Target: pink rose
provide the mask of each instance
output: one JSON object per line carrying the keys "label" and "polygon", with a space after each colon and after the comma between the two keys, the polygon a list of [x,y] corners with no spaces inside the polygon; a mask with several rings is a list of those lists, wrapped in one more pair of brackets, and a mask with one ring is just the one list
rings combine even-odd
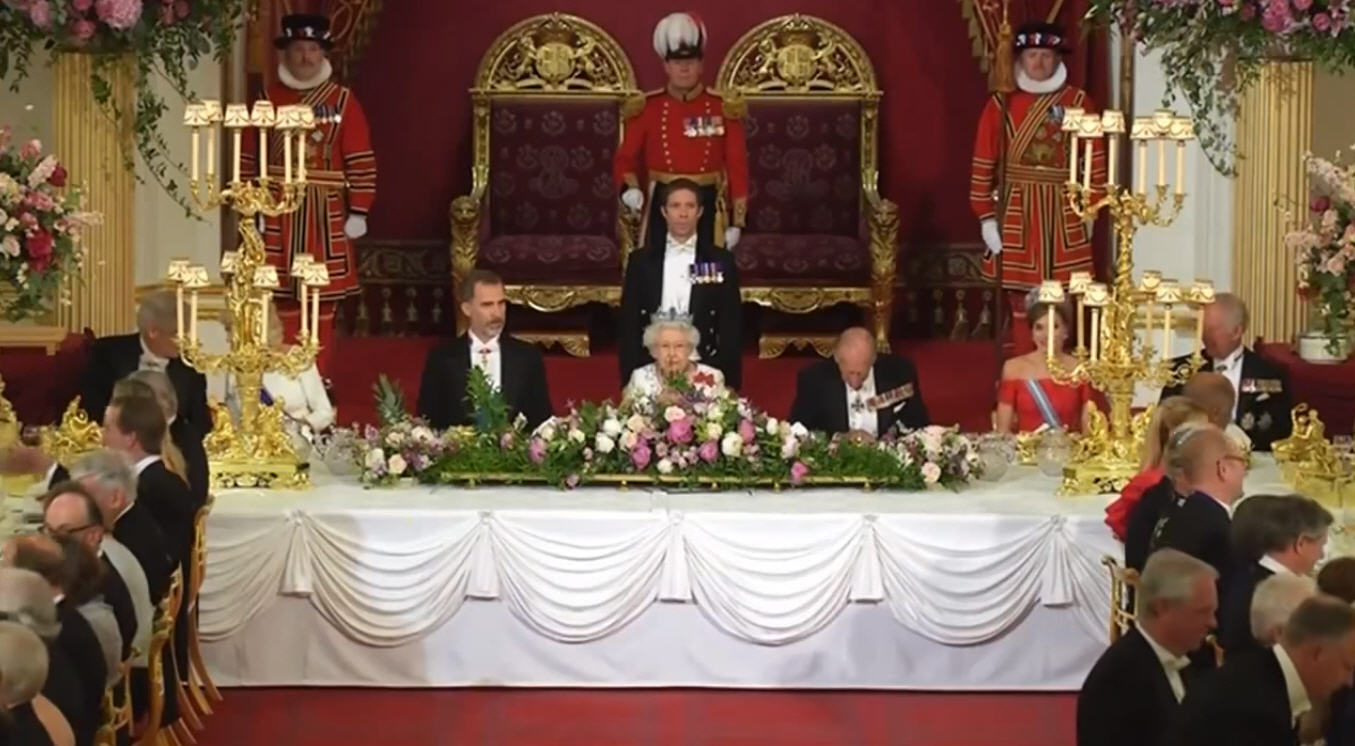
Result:
{"label": "pink rose", "polygon": [[529,446],[528,455],[533,464],[541,464],[545,460],[546,452],[546,444],[544,440],[540,438],[533,438]]}
{"label": "pink rose", "polygon": [[26,238],[25,243],[33,269],[40,272],[45,269],[50,261],[53,243],[53,237],[45,231],[40,231]]}
{"label": "pink rose", "polygon": [[719,447],[717,442],[712,439],[701,444],[698,453],[699,457],[707,463],[712,463],[718,458],[719,452]]}
{"label": "pink rose", "polygon": [[30,160],[34,159],[41,154],[42,145],[39,139],[31,139],[23,144],[20,148],[19,154],[22,159],[26,160]]}
{"label": "pink rose", "polygon": [[94,5],[97,16],[112,29],[119,30],[127,30],[134,26],[140,18],[142,7],[141,0],[96,0]]}
{"label": "pink rose", "polygon": [[65,187],[68,175],[66,169],[60,165],[56,165],[47,182],[55,187]]}
{"label": "pink rose", "polygon": [[1312,0],[1292,0],[1293,6],[1296,9],[1302,11],[1308,10],[1312,4]]}
{"label": "pink rose", "polygon": [[643,470],[649,465],[652,455],[649,446],[645,441],[640,441],[631,452],[631,459],[633,464],[637,470]]}
{"label": "pink rose", "polygon": [[501,434],[499,445],[502,450],[509,450],[513,448],[516,440],[513,432],[509,431]]}
{"label": "pink rose", "polygon": [[51,21],[51,11],[50,6],[47,0],[33,0],[28,9],[30,20],[38,27],[42,29],[46,29],[50,27]]}
{"label": "pink rose", "polygon": [[1325,213],[1330,207],[1330,199],[1325,196],[1319,196],[1313,198],[1310,202],[1310,210],[1315,213]]}
{"label": "pink rose", "polygon": [[796,461],[792,466],[790,472],[790,476],[792,484],[801,484],[810,471],[809,467],[801,461]]}
{"label": "pink rose", "polygon": [[87,11],[93,6],[94,0],[71,0],[71,5],[72,9],[78,12],[83,13]]}
{"label": "pink rose", "polygon": [[567,488],[571,489],[576,488],[580,481],[579,474],[573,473],[566,477],[565,483]]}
{"label": "pink rose", "polygon": [[693,434],[692,427],[692,422],[688,417],[683,419],[670,423],[668,430],[668,439],[674,443],[683,444],[691,442]]}
{"label": "pink rose", "polygon": [[740,421],[738,428],[738,432],[744,443],[750,443],[754,441],[756,436],[756,429],[751,420],[744,419]]}
{"label": "pink rose", "polygon": [[37,227],[38,223],[36,216],[28,212],[20,213],[19,219],[21,226],[27,231],[31,231]]}
{"label": "pink rose", "polygon": [[1326,32],[1330,30],[1332,26],[1332,19],[1327,13],[1319,12],[1314,15],[1312,19],[1312,24],[1315,30],[1322,32]]}
{"label": "pink rose", "polygon": [[96,31],[96,26],[94,22],[84,19],[75,21],[72,25],[72,33],[77,40],[81,42],[86,42],[94,36]]}

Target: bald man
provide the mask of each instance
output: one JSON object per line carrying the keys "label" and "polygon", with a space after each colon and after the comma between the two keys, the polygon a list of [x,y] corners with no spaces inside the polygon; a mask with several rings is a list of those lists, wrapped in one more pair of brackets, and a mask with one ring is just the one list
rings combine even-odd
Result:
{"label": "bald man", "polygon": [[931,424],[914,367],[908,359],[890,354],[877,354],[872,334],[863,327],[853,327],[843,332],[837,342],[832,359],[814,362],[799,373],[790,419],[812,430],[833,434],[847,432],[876,439],[892,428],[917,429]]}

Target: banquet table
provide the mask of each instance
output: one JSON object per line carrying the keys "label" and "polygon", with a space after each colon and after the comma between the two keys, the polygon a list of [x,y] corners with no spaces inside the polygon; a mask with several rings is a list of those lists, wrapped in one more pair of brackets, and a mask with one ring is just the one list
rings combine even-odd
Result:
{"label": "banquet table", "polygon": [[[1109,579],[1100,559],[1122,553],[1102,519],[1109,496],[1057,497],[1055,480],[1025,466],[958,491],[866,492],[855,488],[711,493],[646,489],[585,488],[567,492],[532,486],[365,488],[321,474],[307,491],[229,490],[218,495],[207,529],[208,563],[199,605],[204,654],[218,685],[718,687],[841,688],[960,690],[1076,690],[1107,640]],[[1248,478],[1250,492],[1282,489],[1274,463],[1261,456]]]}

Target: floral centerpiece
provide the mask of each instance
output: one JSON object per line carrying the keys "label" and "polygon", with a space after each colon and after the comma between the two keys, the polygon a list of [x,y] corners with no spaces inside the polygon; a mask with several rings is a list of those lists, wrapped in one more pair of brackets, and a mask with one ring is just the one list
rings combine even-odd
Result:
{"label": "floral centerpiece", "polygon": [[483,381],[471,382],[471,399],[482,421],[500,422],[499,427],[456,428],[441,435],[410,419],[368,430],[358,451],[365,482],[384,485],[402,477],[432,483],[492,479],[498,481],[542,481],[568,488],[587,483],[655,481],[708,488],[852,483],[912,491],[936,485],[956,487],[978,475],[979,459],[973,443],[955,430],[936,426],[875,441],[825,436],[767,415],[721,386],[699,379],[674,382],[665,395],[573,406],[567,415],[550,419],[528,434],[520,418],[510,423],[502,416],[503,400]]}
{"label": "floral centerpiece", "polygon": [[1,312],[7,321],[20,321],[47,311],[61,292],[63,280],[78,275],[82,262],[81,230],[98,217],[81,210],[81,195],[78,189],[66,188],[67,172],[56,157],[43,152],[39,140],[31,140],[12,148],[10,129],[0,127],[0,281],[7,286]]}
{"label": "floral centerpiece", "polygon": [[[187,74],[207,54],[220,61],[232,45],[249,0],[0,0],[0,77],[10,77],[11,89],[17,91],[32,65],[35,53],[43,53],[53,58],[60,53],[92,53],[94,63],[90,83],[93,97],[106,111],[133,131],[135,146],[152,178],[188,209],[170,170],[182,170],[169,160],[168,147],[158,127],[161,119],[169,109],[156,88],[156,80],[168,81],[177,93],[190,98]],[[135,101],[117,101],[112,83],[117,65],[132,64]],[[135,153],[126,152],[123,159],[128,170],[133,169]]]}
{"label": "floral centerpiece", "polygon": [[1313,185],[1307,224],[1286,234],[1286,246],[1293,251],[1297,269],[1297,291],[1311,304],[1314,327],[1311,331],[1323,341],[1326,353],[1335,359],[1343,359],[1355,319],[1355,218],[1355,171],[1353,167],[1308,154],[1305,165]]}
{"label": "floral centerpiece", "polygon": [[1151,51],[1159,51],[1167,85],[1164,107],[1179,95],[1187,100],[1194,116],[1201,145],[1216,168],[1225,175],[1234,175],[1232,139],[1226,134],[1241,94],[1258,79],[1262,63],[1269,59],[1307,59],[1337,71],[1355,66],[1355,34],[1351,21],[1351,0],[1091,0],[1088,18],[1115,23]]}

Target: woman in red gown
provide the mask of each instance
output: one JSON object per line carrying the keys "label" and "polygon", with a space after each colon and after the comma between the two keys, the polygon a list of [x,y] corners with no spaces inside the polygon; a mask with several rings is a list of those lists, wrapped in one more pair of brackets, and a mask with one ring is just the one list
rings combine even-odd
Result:
{"label": "woman in red gown", "polygon": [[[994,428],[999,432],[1032,432],[1044,426],[1080,432],[1087,414],[1094,406],[1091,387],[1086,383],[1072,386],[1056,383],[1052,378],[1047,365],[1048,323],[1048,304],[1038,304],[1036,290],[1027,296],[1027,318],[1036,350],[1004,361]],[[1076,358],[1064,351],[1068,340],[1071,323],[1069,310],[1061,305],[1055,305],[1053,317],[1055,325],[1054,338],[1059,360],[1066,371],[1076,366]]]}

